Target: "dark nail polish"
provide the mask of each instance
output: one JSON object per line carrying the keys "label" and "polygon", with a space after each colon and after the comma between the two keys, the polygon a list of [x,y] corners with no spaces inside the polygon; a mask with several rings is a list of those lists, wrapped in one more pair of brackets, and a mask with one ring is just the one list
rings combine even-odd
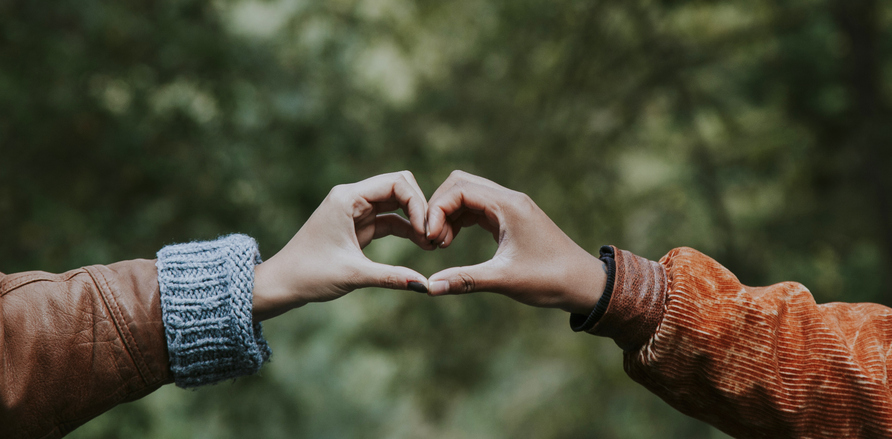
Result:
{"label": "dark nail polish", "polygon": [[420,293],[426,293],[429,291],[428,290],[423,283],[413,281],[409,281],[411,282],[408,282],[408,288],[413,291]]}

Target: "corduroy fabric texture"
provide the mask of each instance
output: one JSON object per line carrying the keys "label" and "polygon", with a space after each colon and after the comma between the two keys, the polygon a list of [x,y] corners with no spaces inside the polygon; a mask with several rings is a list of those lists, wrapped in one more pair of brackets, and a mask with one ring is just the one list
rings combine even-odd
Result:
{"label": "corduroy fabric texture", "polygon": [[[706,422],[737,438],[869,438],[892,437],[892,392],[888,370],[892,370],[892,309],[875,303],[832,303],[817,305],[808,290],[799,283],[787,282],[765,287],[746,287],[729,271],[710,258],[690,248],[677,248],[661,259],[656,277],[653,263],[633,263],[627,252],[617,252],[625,261],[617,261],[617,285],[611,303],[626,296],[639,297],[650,285],[659,286],[666,299],[650,301],[651,306],[610,307],[598,325],[616,323],[610,332],[618,340],[638,331],[639,322],[650,322],[649,314],[662,316],[648,337],[632,337],[647,342],[624,353],[624,368],[628,375],[683,413]],[[633,279],[653,278],[656,282],[628,282]]]}
{"label": "corduroy fabric texture", "polygon": [[195,242],[166,246],[158,252],[156,264],[161,295],[161,304],[171,368],[176,385],[184,388],[197,387],[256,373],[272,353],[263,337],[260,323],[253,323],[252,311],[254,268],[261,260],[256,242],[246,235],[234,234],[213,241]]}
{"label": "corduroy fabric texture", "polygon": [[613,292],[605,314],[587,332],[597,335],[612,338],[619,347],[626,351],[632,351],[645,344],[656,330],[663,316],[663,311],[666,300],[666,277],[665,270],[659,263],[645,259],[627,251],[614,248],[615,268]]}

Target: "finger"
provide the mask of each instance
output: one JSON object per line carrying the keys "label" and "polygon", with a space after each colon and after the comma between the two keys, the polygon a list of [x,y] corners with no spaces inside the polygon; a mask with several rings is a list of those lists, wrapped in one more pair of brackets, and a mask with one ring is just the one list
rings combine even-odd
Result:
{"label": "finger", "polygon": [[[464,187],[468,193],[476,187],[489,188],[493,193],[512,194],[516,192],[501,186],[496,183],[484,178],[455,169],[450,175],[438,188],[430,198],[428,210],[428,236],[434,244],[438,244],[442,248],[448,246],[456,236],[461,227],[455,227],[448,223],[450,219],[460,214],[466,207],[462,206],[455,212],[448,214],[444,220],[440,214],[429,207],[437,200],[441,200],[451,192],[456,191],[455,186]],[[499,235],[498,229],[499,221],[491,221],[488,225],[482,221],[478,223],[492,233],[497,242]],[[437,223],[433,228],[431,223]],[[474,211],[479,214],[484,212]]]}
{"label": "finger", "polygon": [[[428,207],[429,223],[431,222],[430,214],[435,214],[437,223],[441,222],[440,215],[431,208],[456,194],[470,194],[487,189],[487,192],[496,193],[509,190],[491,181],[481,177],[461,171],[457,170],[451,173],[449,177],[445,180],[430,198]],[[462,205],[453,203],[446,204],[452,204],[453,211]],[[485,202],[475,210],[484,211]],[[476,208],[470,204],[465,205],[472,209]],[[443,214],[447,216],[453,213],[450,211]],[[431,235],[437,235],[432,232]]]}
{"label": "finger", "polygon": [[376,213],[391,212],[401,208],[399,202],[395,200],[388,200],[388,201],[372,203],[374,207]]}
{"label": "finger", "polygon": [[[398,215],[392,214],[396,217],[401,218],[403,223],[407,226],[406,234],[398,235],[401,237],[410,239],[421,247],[426,250],[433,250],[436,246],[436,242],[426,239],[424,233],[418,233],[410,221]],[[396,210],[400,207],[397,201],[390,201],[373,204],[375,212],[388,212]],[[369,239],[375,239],[382,236],[386,236],[387,234],[380,235],[378,230],[376,227],[376,234]],[[363,247],[369,243],[367,242],[360,247]],[[388,221],[395,221],[388,217]],[[384,216],[380,214],[375,218]],[[390,224],[384,224],[384,226],[388,226]],[[426,219],[424,225],[426,226]]]}
{"label": "finger", "polygon": [[444,227],[444,223],[448,221],[447,215],[442,212],[436,212],[435,214],[431,208],[431,202],[443,198],[444,194],[453,188],[461,178],[462,174],[457,170],[452,172],[448,178],[438,187],[428,201],[428,209],[427,214],[428,226],[427,235],[433,242],[440,243],[444,241],[448,232],[445,230],[452,227]]}
{"label": "finger", "polygon": [[494,258],[490,260],[476,265],[449,268],[436,273],[429,278],[429,295],[436,296],[450,294],[462,294],[483,291],[497,292],[501,291],[502,280],[505,276],[501,274],[503,270],[502,264]]}
{"label": "finger", "polygon": [[452,242],[454,238],[458,233],[461,227],[453,224],[447,220],[446,224],[442,228],[440,233],[435,237],[429,240],[431,244],[440,248],[445,248],[449,246]]}
{"label": "finger", "polygon": [[406,267],[398,266],[394,266],[378,263],[365,258],[357,267],[359,274],[357,278],[358,282],[357,288],[368,287],[376,287],[400,290],[406,290],[410,289],[409,283],[416,283],[411,287],[416,289],[419,285],[424,287],[425,293],[428,288],[428,282],[426,278],[417,272]]}
{"label": "finger", "polygon": [[377,239],[383,237],[392,235],[402,238],[406,238],[410,240],[420,247],[426,250],[431,250],[435,248],[426,238],[416,232],[409,221],[397,214],[382,214],[375,217],[375,231],[373,239]]}
{"label": "finger", "polygon": [[439,248],[445,248],[449,246],[453,242],[455,238],[461,230],[461,226],[450,222],[448,222],[441,233],[442,237],[437,240]]}
{"label": "finger", "polygon": [[489,231],[491,227],[488,221],[481,214],[465,209],[461,209],[457,213],[451,214],[447,221],[447,225],[443,229],[441,235],[445,236],[439,241],[439,248],[447,248],[452,243],[459,233],[462,228],[474,226],[480,224],[486,224],[484,228]]}
{"label": "finger", "polygon": [[465,207],[462,207],[447,217],[446,224],[439,235],[432,242],[437,243],[441,249],[448,247],[458,234],[462,228],[479,225],[484,229],[492,234],[497,242],[499,234],[499,224],[491,222],[487,217],[480,212],[469,209]]}
{"label": "finger", "polygon": [[401,171],[397,182],[394,186],[394,193],[409,220],[416,232],[420,235],[424,235],[426,232],[427,200],[410,171]]}
{"label": "finger", "polygon": [[486,186],[496,189],[505,189],[504,187],[492,181],[482,177],[459,170],[454,170],[450,175],[438,188],[430,198],[432,200],[458,182],[463,181],[473,182],[479,185]]}
{"label": "finger", "polygon": [[486,178],[465,172],[460,170],[454,170],[450,175],[447,181],[451,180],[453,183],[468,182],[498,190],[508,190],[508,189]]}
{"label": "finger", "polygon": [[431,239],[431,242],[437,245],[441,248],[447,248],[457,234],[461,227],[461,226],[453,224],[453,218],[459,217],[462,212],[466,211],[466,208],[462,207],[456,212],[446,217],[444,224],[442,227],[440,232],[435,237]]}
{"label": "finger", "polygon": [[427,198],[424,194],[417,182],[412,172],[406,170],[400,172],[408,182],[414,189],[423,202],[423,210],[424,216],[423,220],[424,230],[425,235],[427,232],[427,218],[426,216],[428,207]]}
{"label": "finger", "polygon": [[353,185],[359,189],[359,194],[370,203],[385,203],[394,199],[404,208],[414,229],[420,234],[424,235],[424,219],[426,215],[426,200],[422,193],[416,191],[402,172],[374,176]]}
{"label": "finger", "polygon": [[[426,234],[426,218],[428,205],[427,200],[417,183],[412,173],[406,170],[398,173],[402,180],[398,183],[399,188],[395,187],[395,193],[409,220],[413,227],[420,236]],[[398,191],[410,192],[411,202],[405,202]]]}
{"label": "finger", "polygon": [[428,216],[429,234],[445,239],[449,232],[444,233],[444,228],[450,217],[456,214],[461,215],[461,209],[465,208],[488,221],[487,229],[498,228],[501,223],[501,204],[510,202],[509,198],[514,192],[503,188],[498,189],[468,181],[462,181],[461,184],[453,185],[429,201]]}

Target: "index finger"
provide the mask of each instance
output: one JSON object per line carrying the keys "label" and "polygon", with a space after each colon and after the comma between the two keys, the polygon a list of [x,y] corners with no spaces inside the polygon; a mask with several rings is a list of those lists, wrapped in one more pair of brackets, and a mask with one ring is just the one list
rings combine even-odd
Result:
{"label": "index finger", "polygon": [[477,179],[467,178],[463,175],[454,179],[450,177],[435,193],[428,204],[428,217],[429,237],[441,237],[448,218],[457,213],[462,209],[466,209],[485,217],[494,224],[501,224],[502,210],[502,205],[513,191],[509,190],[487,180],[485,184],[475,179],[486,180],[475,176]]}
{"label": "index finger", "polygon": [[414,180],[409,171],[404,171],[375,176],[354,184],[358,191],[358,195],[370,203],[384,203],[395,200],[406,212],[413,229],[420,235],[424,235],[425,231],[424,223],[426,211],[426,200]]}

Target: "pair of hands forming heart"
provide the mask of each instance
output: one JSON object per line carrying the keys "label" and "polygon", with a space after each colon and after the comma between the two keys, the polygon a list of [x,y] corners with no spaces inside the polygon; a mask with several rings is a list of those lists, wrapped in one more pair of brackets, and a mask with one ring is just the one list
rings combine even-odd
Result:
{"label": "pair of hands forming heart", "polygon": [[[264,320],[308,303],[333,300],[359,288],[376,286],[394,289],[407,289],[409,281],[426,285],[431,296],[487,291],[499,293],[531,306],[559,308],[571,312],[587,314],[594,308],[604,288],[606,278],[602,262],[577,245],[525,194],[505,188],[489,180],[460,171],[454,171],[428,201],[409,170],[372,177],[357,183],[336,186],[293,238],[281,251],[255,269],[254,320]],[[409,239],[425,250],[448,247],[462,228],[477,225],[492,233],[499,246],[492,259],[476,265],[445,269],[427,278],[409,268],[382,264],[369,260],[361,250],[374,239],[390,235]],[[409,219],[387,212],[402,209]]]}

